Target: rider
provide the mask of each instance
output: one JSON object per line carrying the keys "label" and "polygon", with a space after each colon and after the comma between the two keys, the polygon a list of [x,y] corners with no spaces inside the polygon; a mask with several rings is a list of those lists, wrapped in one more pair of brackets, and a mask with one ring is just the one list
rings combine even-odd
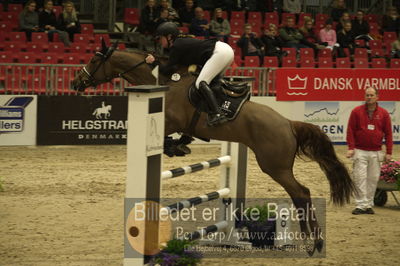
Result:
{"label": "rider", "polygon": [[[208,124],[211,126],[219,125],[227,121],[225,115],[221,112],[214,94],[210,87],[211,81],[218,75],[222,75],[233,61],[234,53],[231,47],[226,43],[213,39],[200,40],[193,38],[180,38],[179,34],[179,30],[175,23],[169,22],[164,22],[156,29],[156,34],[160,39],[161,45],[165,48],[170,48],[169,61],[164,65],[160,65],[160,72],[166,74],[172,74],[177,65],[184,65],[188,66],[193,64],[203,66],[195,83],[195,86],[206,100],[209,108],[208,119]],[[148,55],[145,60],[149,64],[159,64],[152,55]]]}

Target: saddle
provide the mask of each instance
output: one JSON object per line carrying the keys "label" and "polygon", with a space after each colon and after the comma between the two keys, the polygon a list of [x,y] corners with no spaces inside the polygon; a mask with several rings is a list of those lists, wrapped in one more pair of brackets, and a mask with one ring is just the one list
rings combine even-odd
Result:
{"label": "saddle", "polygon": [[[210,87],[214,93],[220,108],[229,121],[235,119],[241,108],[244,103],[249,100],[251,94],[249,85],[245,82],[231,81],[229,77],[225,77],[222,79],[218,76],[211,82]],[[188,95],[190,103],[195,107],[198,112],[208,112],[208,106],[206,102],[205,102],[193,83],[189,90]],[[192,66],[188,68],[190,73],[196,76],[200,73],[199,67],[193,68]]]}

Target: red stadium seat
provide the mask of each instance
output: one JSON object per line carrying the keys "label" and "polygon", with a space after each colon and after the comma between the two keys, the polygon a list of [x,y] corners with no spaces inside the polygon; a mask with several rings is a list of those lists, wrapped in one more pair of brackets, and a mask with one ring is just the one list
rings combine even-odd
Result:
{"label": "red stadium seat", "polygon": [[257,56],[245,56],[244,61],[244,67],[259,67],[260,65],[259,57]]}
{"label": "red stadium seat", "polygon": [[304,58],[309,57],[314,58],[314,50],[311,48],[300,48],[300,58]]}
{"label": "red stadium seat", "polygon": [[15,42],[26,42],[26,36],[25,32],[10,32],[8,35],[9,40]]}
{"label": "red stadium seat", "polygon": [[279,65],[278,58],[275,56],[264,56],[264,67],[268,67],[275,68],[279,67]]}
{"label": "red stadium seat", "polygon": [[8,10],[9,12],[13,12],[20,13],[23,9],[23,5],[21,4],[8,4]]}
{"label": "red stadium seat", "polygon": [[48,43],[48,37],[47,33],[41,32],[33,32],[32,35],[32,42],[35,42]]}
{"label": "red stadium seat", "polygon": [[57,53],[62,55],[65,51],[65,47],[63,43],[54,42],[50,42],[48,45],[48,52]]}
{"label": "red stadium seat", "polygon": [[255,21],[259,23],[260,24],[262,24],[262,13],[257,11],[252,11],[248,12],[248,16],[247,20],[249,24],[250,21]]}
{"label": "red stadium seat", "polygon": [[286,67],[295,68],[297,65],[296,58],[294,57],[284,57],[282,60],[282,67]]}
{"label": "red stadium seat", "polygon": [[230,25],[233,29],[233,27],[240,28],[238,27],[243,28],[245,23],[244,22],[243,20],[233,19],[230,20]]}
{"label": "red stadium seat", "polygon": [[315,18],[316,22],[319,21],[325,23],[326,21],[329,17],[329,15],[324,13],[319,13],[315,15]]}
{"label": "red stadium seat", "polygon": [[273,24],[277,26],[279,26],[279,16],[277,12],[266,12],[265,14],[265,18],[264,23],[266,26],[267,28],[269,24]]}
{"label": "red stadium seat", "polygon": [[62,12],[63,7],[61,6],[53,6],[53,11],[58,19],[59,16]]}
{"label": "red stadium seat", "polygon": [[371,61],[371,67],[374,68],[386,68],[386,60],[383,58],[373,58]]}
{"label": "red stadium seat", "polygon": [[292,13],[282,13],[281,16],[281,25],[286,25],[286,22],[289,17],[293,18],[296,22],[296,15]]}
{"label": "red stadium seat", "polygon": [[13,23],[9,21],[0,21],[0,32],[10,32],[14,29],[15,25],[11,24]]}
{"label": "red stadium seat", "polygon": [[384,49],[380,49],[374,48],[375,49],[371,49],[371,57],[384,57],[386,53]]}
{"label": "red stadium seat", "polygon": [[123,19],[124,25],[124,32],[129,31],[129,28],[131,28],[130,31],[135,31],[140,22],[140,9],[138,8],[125,8],[124,11],[124,15]]}
{"label": "red stadium seat", "polygon": [[354,54],[354,58],[368,58],[368,53],[366,48],[355,48]]}
{"label": "red stadium seat", "polygon": [[320,59],[319,57],[318,67],[321,68],[333,68],[333,64],[332,59],[331,57],[321,57]]}
{"label": "red stadium seat", "polygon": [[368,44],[369,44],[370,49],[381,49],[382,47],[382,41],[380,40],[370,40]]}
{"label": "red stadium seat", "polygon": [[28,42],[26,45],[26,51],[34,53],[39,54],[45,51],[48,47],[48,45],[42,43]]}
{"label": "red stadium seat", "polygon": [[41,59],[41,63],[44,64],[57,64],[58,62],[58,57],[56,53],[52,53],[48,52],[44,54],[43,54],[40,59]]}
{"label": "red stadium seat", "polygon": [[355,42],[356,46],[361,47],[365,47],[366,45],[365,40],[361,39],[359,39],[355,40]]}
{"label": "red stadium seat", "polygon": [[304,57],[300,59],[300,67],[303,68],[315,68],[315,62],[313,57]]}
{"label": "red stadium seat", "polygon": [[64,54],[63,59],[63,63],[66,64],[80,64],[80,54],[78,53],[71,53],[67,54]]}
{"label": "red stadium seat", "polygon": [[296,57],[296,52],[297,54],[296,48],[289,48],[286,47],[282,48],[282,50],[287,52],[287,57]]}
{"label": "red stadium seat", "polygon": [[385,41],[385,42],[389,40],[391,41],[395,41],[397,39],[397,35],[396,32],[384,32],[383,37],[383,41]]}
{"label": "red stadium seat", "polygon": [[74,43],[78,43],[89,44],[91,39],[93,39],[93,37],[91,35],[87,34],[75,34],[74,37]]}
{"label": "red stadium seat", "polygon": [[110,36],[107,34],[95,34],[94,37],[94,41],[95,43],[99,43],[101,44],[102,40],[103,38],[105,42],[108,47],[111,43],[110,40]]}
{"label": "red stadium seat", "polygon": [[337,58],[336,61],[336,67],[339,68],[351,68],[351,65],[349,57],[344,57],[340,58]]}
{"label": "red stadium seat", "polygon": [[390,61],[390,68],[399,69],[400,69],[400,59],[396,58],[392,58]]}
{"label": "red stadium seat", "polygon": [[366,58],[355,58],[354,61],[354,68],[369,68],[369,66],[368,59]]}
{"label": "red stadium seat", "polygon": [[319,57],[323,57],[326,58],[324,57],[332,58],[332,50],[328,48],[324,49],[319,50]]}
{"label": "red stadium seat", "polygon": [[93,35],[94,32],[94,28],[93,24],[81,24],[81,33],[84,34]]}
{"label": "red stadium seat", "polygon": [[242,20],[244,23],[245,19],[245,12],[243,11],[232,11],[231,14],[230,20],[236,19],[238,20]]}

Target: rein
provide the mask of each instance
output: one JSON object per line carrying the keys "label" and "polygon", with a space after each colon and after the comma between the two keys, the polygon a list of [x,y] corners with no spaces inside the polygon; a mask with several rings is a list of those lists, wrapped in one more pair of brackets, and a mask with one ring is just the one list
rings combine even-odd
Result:
{"label": "rein", "polygon": [[[105,79],[101,81],[94,78],[94,74],[98,71],[101,66],[105,64],[108,59],[110,58],[111,54],[107,55],[102,54],[99,51],[97,55],[102,57],[100,64],[99,63],[91,74],[87,69],[86,66],[82,68],[82,72],[88,77],[88,80],[84,82],[86,86],[98,87],[96,86],[99,84],[104,82],[111,82],[113,78],[111,77],[107,77],[105,68],[104,69],[104,73]],[[128,81],[127,79],[124,75],[128,73],[146,62],[144,60],[140,62],[131,67],[127,70],[123,72],[118,74],[118,76]]]}

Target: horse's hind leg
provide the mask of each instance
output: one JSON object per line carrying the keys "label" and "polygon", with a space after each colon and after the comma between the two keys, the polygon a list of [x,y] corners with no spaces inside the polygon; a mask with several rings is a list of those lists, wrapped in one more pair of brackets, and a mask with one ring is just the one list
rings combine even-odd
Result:
{"label": "horse's hind leg", "polygon": [[[313,210],[312,205],[309,189],[299,183],[294,177],[293,173],[291,169],[285,169],[287,170],[274,171],[273,173],[269,173],[273,179],[283,187],[287,192],[290,196],[298,212],[298,219],[302,233],[309,237],[310,235],[310,231],[308,227],[307,222],[308,220],[313,237],[315,237],[314,242],[313,248],[307,251],[311,257],[316,249],[320,252],[323,246],[323,239],[319,239],[320,233],[320,228],[317,221],[315,214]],[[308,214],[306,216],[301,214]]]}

